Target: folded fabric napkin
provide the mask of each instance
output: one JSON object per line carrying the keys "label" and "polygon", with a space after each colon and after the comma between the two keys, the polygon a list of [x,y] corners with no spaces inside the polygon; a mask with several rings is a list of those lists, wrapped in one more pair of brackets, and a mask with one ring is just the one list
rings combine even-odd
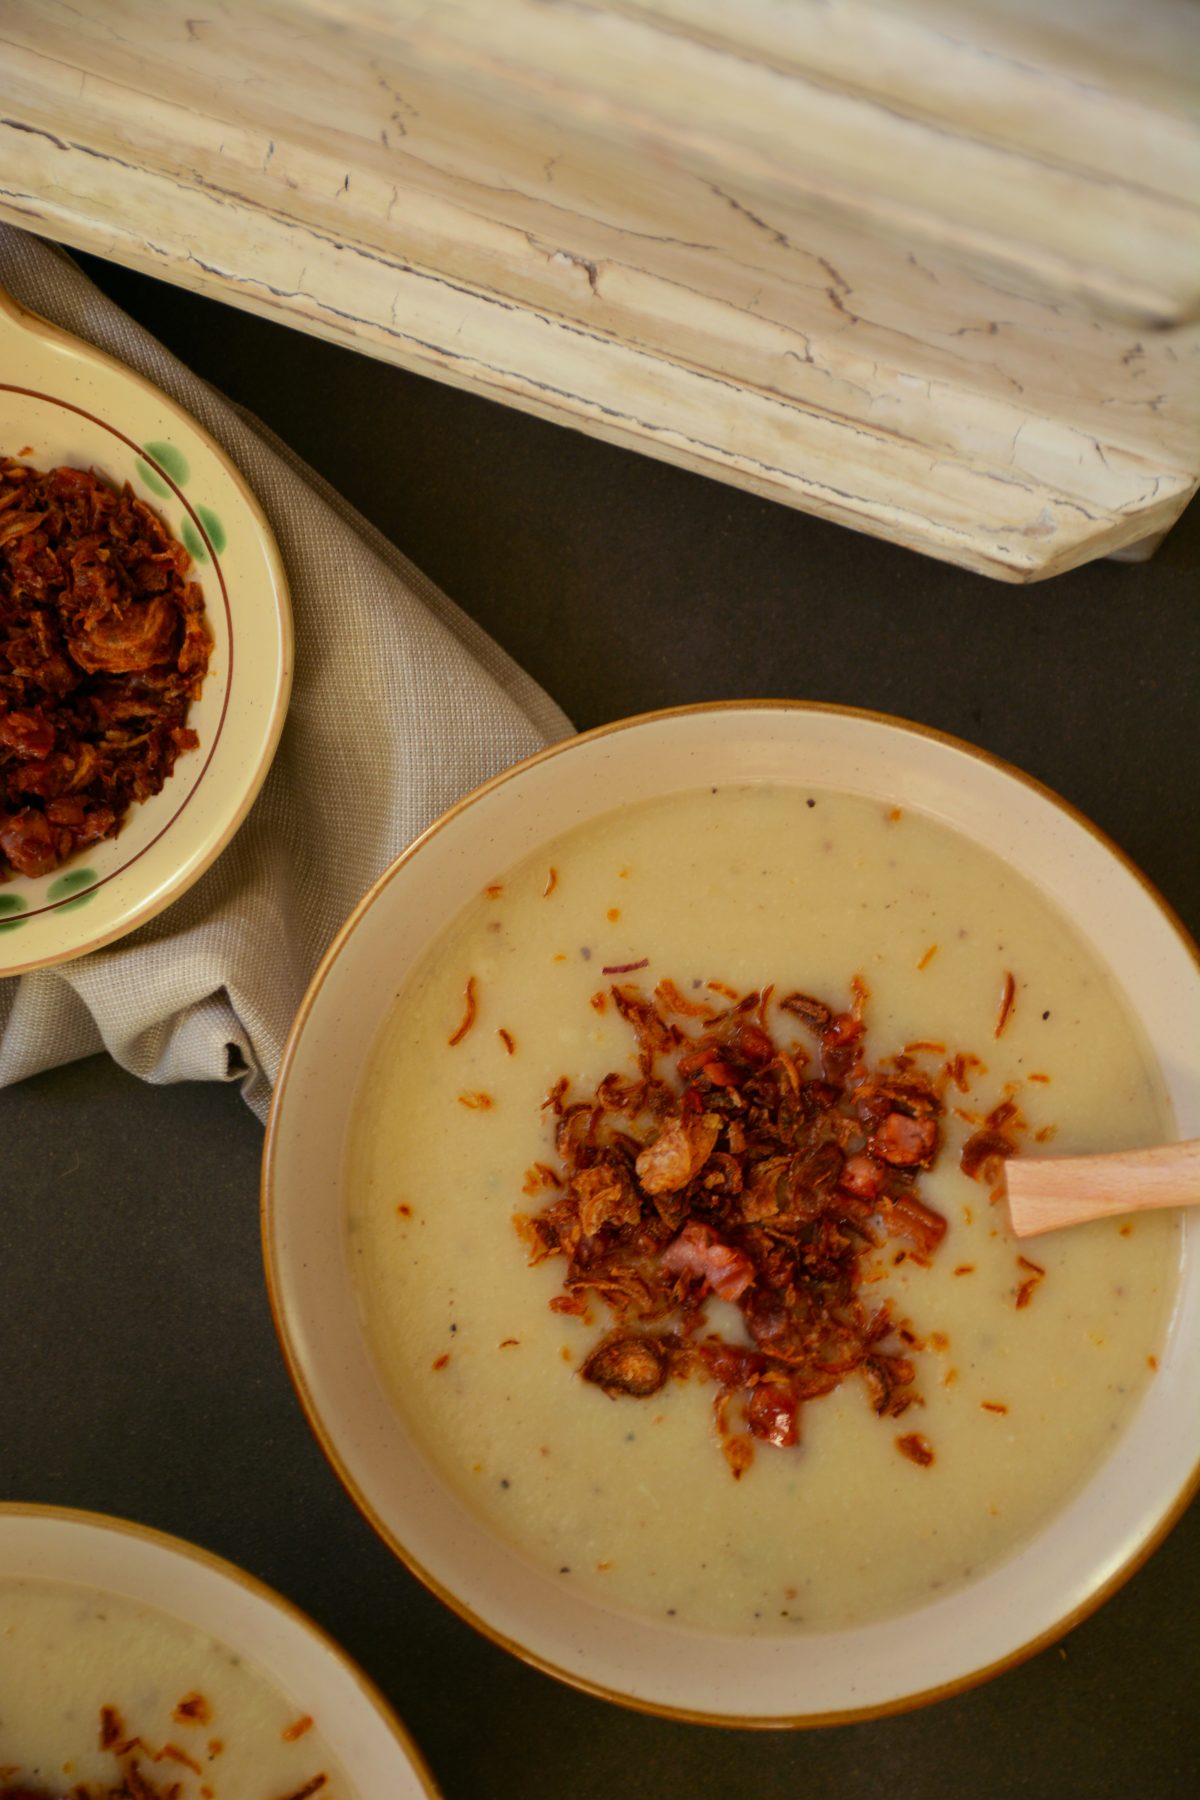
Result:
{"label": "folded fabric napkin", "polygon": [[[61,966],[0,981],[0,1086],[105,1048],[127,1069],[149,1081],[239,1080],[250,1107],[265,1118],[288,1027],[321,954],[358,899],[400,850],[454,801],[505,766],[572,731],[567,718],[491,639],[286,448],[188,369],[104,296],[61,250],[0,225],[0,285],[30,309],[117,357],[162,388],[202,423],[241,469],[270,520],[289,576],[296,629],[295,679],[289,714],[274,764],[246,823],[209,871],[165,913],[115,945]],[[371,786],[363,791],[363,754],[345,754],[351,739],[370,747]]]}

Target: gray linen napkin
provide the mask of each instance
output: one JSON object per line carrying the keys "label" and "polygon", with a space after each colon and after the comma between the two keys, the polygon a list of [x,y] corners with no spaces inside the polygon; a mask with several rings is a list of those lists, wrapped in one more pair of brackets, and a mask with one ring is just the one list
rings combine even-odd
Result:
{"label": "gray linen napkin", "polygon": [[296,628],[295,687],[280,747],[260,797],[233,842],[188,893],[152,922],[113,946],[59,967],[0,981],[0,1086],[104,1048],[134,1074],[157,1084],[192,1079],[239,1080],[250,1107],[265,1118],[287,1030],[320,955],[359,897],[402,848],[457,798],[511,763],[572,731],[566,717],[490,638],[288,450],[189,370],[104,296],[60,250],[0,225],[0,284],[32,310],[125,361],[187,408],[238,463],[272,523],[290,580]]}

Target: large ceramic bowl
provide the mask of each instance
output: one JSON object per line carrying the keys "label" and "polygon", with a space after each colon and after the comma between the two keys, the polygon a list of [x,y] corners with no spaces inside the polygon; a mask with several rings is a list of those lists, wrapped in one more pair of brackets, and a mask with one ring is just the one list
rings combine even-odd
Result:
{"label": "large ceramic bowl", "polygon": [[1113,1454],[1045,1526],[998,1568],[898,1619],[803,1637],[721,1637],[611,1610],[537,1573],[453,1498],[410,1439],[377,1374],[358,1319],[345,1245],[347,1124],[372,1044],[412,964],[467,899],[555,835],[618,804],[706,785],[769,782],[851,791],[927,814],[990,849],[1035,883],[1070,918],[1132,999],[1165,1081],[1181,1136],[1200,1135],[1200,972],[1194,947],[1141,876],[1091,827],[1045,789],[985,755],[943,736],[872,715],[780,703],[683,710],[615,725],[554,748],[489,783],[434,825],[374,886],[331,947],[305,999],[288,1045],[271,1118],[264,1168],[264,1238],[272,1305],[293,1378],[314,1429],[351,1495],[396,1553],[467,1619],[514,1651],[580,1686],[665,1714],[744,1724],[806,1724],[864,1716],[939,1697],[1020,1659],[1074,1624],[1139,1565],[1195,1492],[1200,1446],[1200,1234],[1190,1220],[1184,1232],[1180,1286],[1159,1369]]}
{"label": "large ceramic bowl", "polygon": [[225,453],[182,408],[127,367],[24,310],[0,292],[0,450],[42,470],[64,465],[92,469],[150,504],[193,556],[192,577],[203,591],[213,652],[201,695],[188,714],[200,747],[180,757],[161,793],[129,810],[117,834],[79,853],[62,868],[42,878],[15,877],[0,884],[0,976],[62,961],[121,937],[176,899],[211,864],[245,817],[268,769],[283,723],[291,684],[292,628],[286,581],[275,542],[258,503]]}
{"label": "large ceramic bowl", "polygon": [[91,1512],[0,1502],[0,1581],[62,1584],[113,1595],[173,1617],[254,1665],[300,1714],[315,1717],[326,1740],[364,1800],[386,1795],[395,1800],[416,1800],[438,1793],[413,1743],[384,1700],[338,1646],[286,1600],[235,1566],[183,1541],[135,1524]]}

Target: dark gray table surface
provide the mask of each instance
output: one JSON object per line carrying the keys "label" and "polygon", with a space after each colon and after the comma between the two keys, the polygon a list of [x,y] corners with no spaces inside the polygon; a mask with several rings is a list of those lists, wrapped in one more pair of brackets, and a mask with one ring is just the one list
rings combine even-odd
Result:
{"label": "dark gray table surface", "polygon": [[[982,1687],[914,1714],[817,1732],[760,1734],[678,1724],[632,1713],[562,1686],[478,1637],[389,1556],[344,1494],[309,1432],[284,1371],[262,1284],[256,1195],[262,1131],[234,1090],[197,1084],[151,1089],[97,1057],[0,1093],[0,1497],[95,1507],[181,1534],[236,1561],[290,1596],[339,1639],[398,1706],[451,1800],[711,1800],[748,1796],[851,1800],[1088,1796],[1162,1800],[1199,1791],[1200,1507],[1194,1506],[1135,1579],[1059,1645]],[[1195,934],[1200,926],[1200,765],[1196,732],[1200,666],[1200,513],[1195,506],[1149,565],[1095,565],[1030,590],[1004,587],[528,418],[113,267],[88,262],[95,279],[196,369],[264,418],[545,684],[581,728],[657,706],[730,697],[800,696],[877,708],[958,733],[1034,773],[1086,812],[1140,863]]]}

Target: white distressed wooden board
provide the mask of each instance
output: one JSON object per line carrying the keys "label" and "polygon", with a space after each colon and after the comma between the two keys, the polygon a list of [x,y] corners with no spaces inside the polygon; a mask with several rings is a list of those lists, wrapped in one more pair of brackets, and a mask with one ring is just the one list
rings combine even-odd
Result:
{"label": "white distressed wooden board", "polygon": [[786,0],[616,0],[602,7],[579,0],[309,0],[309,5],[179,0],[0,0],[0,216],[413,368],[949,560],[1011,580],[1035,580],[1161,532],[1177,517],[1200,476],[1197,409],[1200,131],[1185,109],[1187,14],[1163,0],[1137,8],[1138,33],[1112,49],[1136,10],[1124,0],[1097,0],[1106,30],[1044,24],[1029,0],[1007,5]]}

